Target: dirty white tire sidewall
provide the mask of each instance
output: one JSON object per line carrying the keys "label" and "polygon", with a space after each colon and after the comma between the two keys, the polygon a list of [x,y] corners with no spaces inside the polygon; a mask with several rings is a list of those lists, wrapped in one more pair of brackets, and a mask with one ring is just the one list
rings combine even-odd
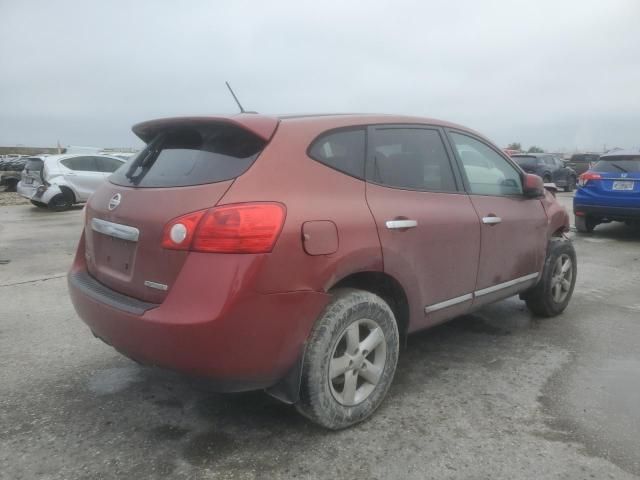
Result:
{"label": "dirty white tire sidewall", "polygon": [[[399,348],[398,327],[393,313],[386,302],[370,292],[353,289],[340,289],[333,292],[333,299],[315,325],[310,335],[306,349],[301,382],[301,401],[296,405],[300,412],[315,422],[327,428],[334,429],[344,428],[367,418],[379,407],[391,384],[396,370]],[[352,406],[344,406],[335,399],[331,391],[329,375],[329,366],[335,345],[347,327],[355,321],[366,318],[374,320],[383,331],[386,345],[386,361],[380,380],[371,394],[359,404]]]}

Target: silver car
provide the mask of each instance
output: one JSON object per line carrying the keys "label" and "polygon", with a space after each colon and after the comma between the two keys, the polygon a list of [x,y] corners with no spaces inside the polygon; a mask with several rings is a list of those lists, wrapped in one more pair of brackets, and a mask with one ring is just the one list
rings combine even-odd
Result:
{"label": "silver car", "polygon": [[45,155],[28,157],[19,182],[17,188],[18,193],[31,201],[34,205],[48,208],[55,211],[61,211],[67,209],[75,204],[86,202],[89,197],[107,177],[121,166],[125,161],[114,156],[77,154]]}

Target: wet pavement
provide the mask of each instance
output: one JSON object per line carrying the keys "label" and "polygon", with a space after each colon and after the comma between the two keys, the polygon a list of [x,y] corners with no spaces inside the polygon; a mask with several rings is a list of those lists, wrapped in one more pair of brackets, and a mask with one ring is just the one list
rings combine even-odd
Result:
{"label": "wet pavement", "polygon": [[[592,236],[574,236],[580,266],[575,294],[569,309],[560,318],[545,320],[533,318],[517,298],[509,299],[431,330],[410,337],[387,400],[372,419],[347,431],[327,432],[307,422],[292,409],[259,392],[228,395],[207,392],[177,374],[138,366],[97,341],[77,318],[67,298],[64,273],[70,263],[80,229],[80,210],[51,215],[30,206],[0,207],[0,261],[0,302],[0,479],[147,478],[207,479],[212,478],[398,478],[409,479],[640,478],[640,232],[618,224],[599,226]],[[561,202],[570,203],[569,194],[560,194]]]}

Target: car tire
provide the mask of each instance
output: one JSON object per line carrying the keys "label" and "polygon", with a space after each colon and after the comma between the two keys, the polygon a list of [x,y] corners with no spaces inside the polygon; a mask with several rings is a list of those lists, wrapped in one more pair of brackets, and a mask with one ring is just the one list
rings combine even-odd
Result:
{"label": "car tire", "polygon": [[550,176],[546,175],[544,175],[543,178],[543,183],[552,183],[552,178]]}
{"label": "car tire", "polygon": [[576,230],[580,233],[592,233],[594,229],[597,224],[597,221],[591,217],[587,216],[575,216],[575,224]]}
{"label": "car tire", "polygon": [[570,301],[575,285],[577,274],[577,267],[575,250],[571,241],[559,238],[553,238],[550,242],[541,278],[535,287],[523,295],[527,306],[534,314],[543,317],[555,317],[564,311]]}
{"label": "car tire", "polygon": [[297,410],[312,421],[326,428],[334,430],[341,429],[362,421],[369,417],[381,404],[392,382],[396,368],[399,350],[399,332],[393,312],[385,301],[370,292],[353,289],[340,289],[333,292],[333,298],[315,325],[310,335],[304,357],[299,401],[296,405]]}
{"label": "car tire", "polygon": [[30,200],[30,203],[35,206],[39,208],[47,208],[48,206],[46,204],[32,200]]}
{"label": "car tire", "polygon": [[18,180],[16,179],[8,179],[6,182],[5,192],[16,192],[17,190]]}
{"label": "car tire", "polygon": [[65,193],[60,193],[51,198],[47,206],[51,211],[59,212],[67,210],[72,206],[72,202],[69,197],[70,196],[63,194]]}
{"label": "car tire", "polygon": [[575,190],[576,186],[576,179],[574,176],[570,176],[567,183],[567,186],[564,188],[565,192],[572,192]]}

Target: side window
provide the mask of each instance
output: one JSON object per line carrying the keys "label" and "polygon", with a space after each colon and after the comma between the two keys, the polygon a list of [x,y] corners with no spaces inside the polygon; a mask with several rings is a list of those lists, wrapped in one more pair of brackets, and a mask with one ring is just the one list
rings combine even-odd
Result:
{"label": "side window", "polygon": [[61,163],[66,167],[76,171],[98,171],[98,169],[95,157],[85,156],[79,157],[74,157],[61,160]]}
{"label": "side window", "polygon": [[483,195],[495,195],[499,196],[516,195],[523,193],[521,177],[516,168],[489,146],[467,135],[451,132],[450,134],[464,169],[470,187],[471,193]]}
{"label": "side window", "polygon": [[112,158],[106,157],[96,157],[97,161],[98,168],[100,172],[104,172],[111,173],[118,169],[118,168],[124,163],[120,161]]}
{"label": "side window", "polygon": [[457,192],[451,164],[447,154],[440,134],[437,130],[422,128],[377,128],[372,141],[371,164],[367,171],[367,181],[395,188],[424,191]]}
{"label": "side window", "polygon": [[356,129],[354,130],[341,130],[330,132],[321,136],[312,143],[308,151],[308,155],[315,160],[326,165],[349,175],[364,180],[365,151],[365,129]]}

